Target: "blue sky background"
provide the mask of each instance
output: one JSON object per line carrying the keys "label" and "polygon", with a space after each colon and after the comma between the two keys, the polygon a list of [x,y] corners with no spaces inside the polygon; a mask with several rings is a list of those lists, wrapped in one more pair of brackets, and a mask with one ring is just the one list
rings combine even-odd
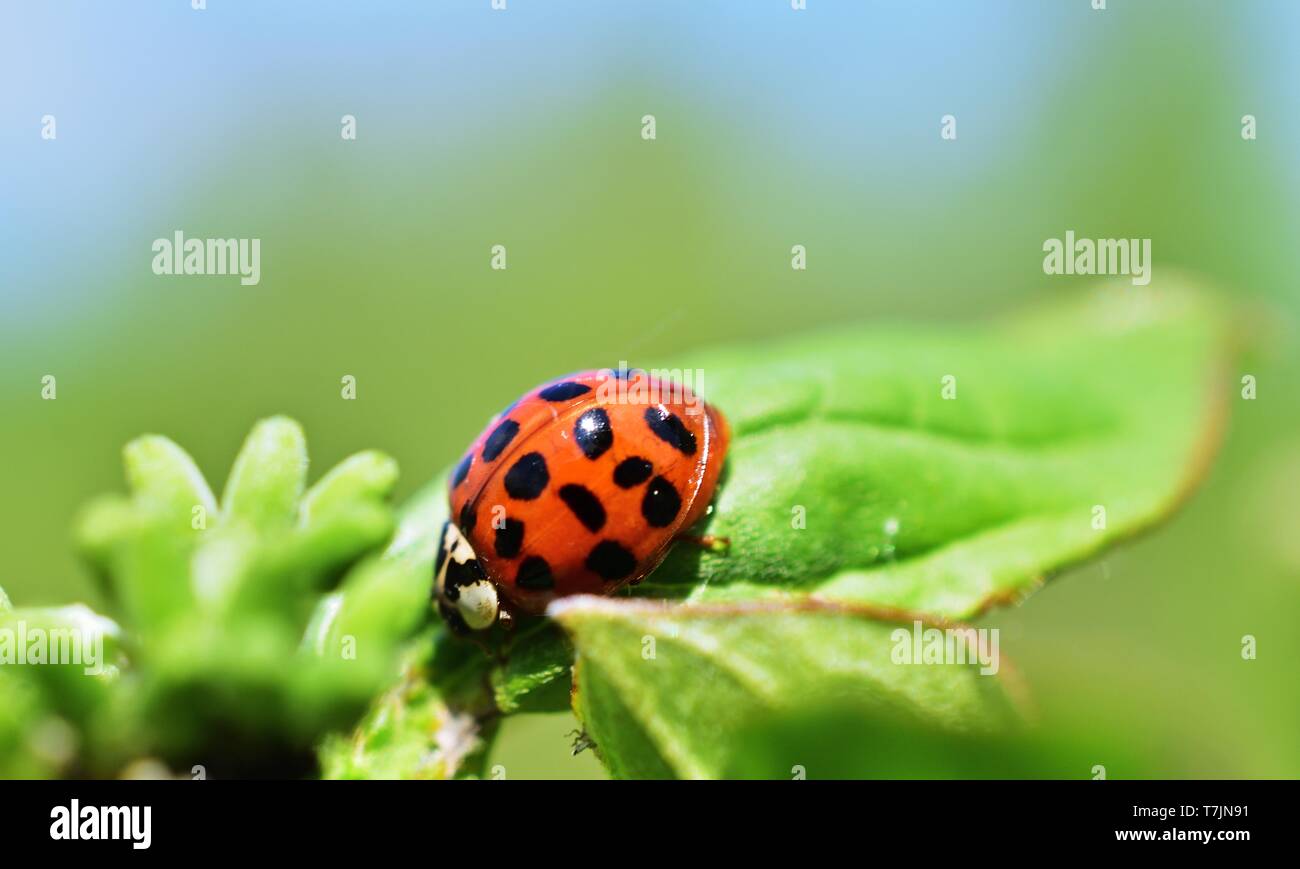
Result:
{"label": "blue sky background", "polygon": [[[505,141],[555,122],[614,92],[634,117],[662,103],[665,92],[698,109],[745,146],[734,164],[799,175],[833,172],[839,184],[892,185],[917,204],[958,193],[974,179],[1014,162],[1055,113],[1072,111],[1059,90],[1062,81],[1086,82],[1117,61],[1107,48],[1142,26],[1146,35],[1124,47],[1123,63],[1146,63],[1134,54],[1160,47],[1161,29],[1144,23],[1157,14],[1193,20],[1213,7],[1217,21],[1199,34],[1232,53],[1232,74],[1242,80],[1261,119],[1261,151],[1300,133],[1292,107],[1300,97],[1300,61],[1295,50],[1300,8],[1287,2],[1236,4],[1111,2],[1104,13],[1079,2],[857,3],[815,0],[801,13],[782,2],[667,2],[655,4],[511,1],[506,12],[492,12],[486,0],[424,3],[265,3],[213,1],[201,12],[178,0],[167,3],[5,3],[0,34],[0,165],[5,166],[1,220],[4,331],[65,325],[70,306],[99,313],[106,302],[92,276],[139,265],[128,231],[179,208],[234,159],[240,159],[239,177],[224,179],[252,203],[283,171],[275,162],[242,159],[297,136],[296,149],[331,148],[340,113],[357,112],[375,161],[416,146],[434,164],[470,160],[485,136]],[[949,111],[959,116],[960,152],[937,160],[936,118]],[[58,143],[39,139],[40,117],[48,112],[58,117]],[[1292,192],[1300,180],[1300,160],[1277,161]],[[1108,96],[1118,102],[1143,99],[1137,88]]]}

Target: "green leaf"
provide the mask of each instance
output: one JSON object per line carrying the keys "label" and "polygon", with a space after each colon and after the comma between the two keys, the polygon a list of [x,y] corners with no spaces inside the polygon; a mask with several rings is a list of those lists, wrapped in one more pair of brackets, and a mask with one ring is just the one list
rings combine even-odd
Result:
{"label": "green leaf", "polygon": [[619,777],[719,777],[734,763],[735,740],[743,730],[764,717],[834,700],[849,700],[881,712],[957,733],[998,733],[1018,724],[1018,712],[999,677],[981,674],[979,663],[907,666],[894,662],[895,631],[912,629],[884,619],[881,612],[828,605],[758,604],[691,606],[578,597],[552,605],[552,612],[573,639],[579,653],[577,710],[610,772]]}
{"label": "green leaf", "polygon": [[1107,284],[1069,302],[980,327],[918,328],[893,325],[826,333],[759,348],[720,352],[698,358],[708,398],[722,409],[734,430],[727,471],[704,529],[731,541],[725,554],[679,546],[638,593],[715,601],[794,591],[847,602],[890,605],[960,618],[1029,592],[1047,576],[1153,524],[1184,499],[1209,462],[1222,428],[1227,392],[1225,319],[1209,300],[1170,281],[1149,292]]}
{"label": "green leaf", "polygon": [[337,649],[346,637],[354,637],[363,649],[379,645],[392,648],[407,638],[428,620],[431,573],[414,569],[411,564],[389,559],[371,559],[354,569],[336,593],[325,598],[321,609],[313,617],[314,632],[312,642],[326,649]]}
{"label": "green leaf", "polygon": [[[307,769],[321,734],[353,723],[379,688],[393,678],[401,643],[426,617],[428,589],[418,599],[391,592],[414,587],[406,562],[365,560],[390,538],[395,523],[387,499],[398,473],[394,461],[372,450],[349,457],[303,494],[308,455],[302,430],[292,419],[274,418],[256,423],[233,466],[219,511],[204,479],[185,452],[165,438],[146,435],[124,450],[131,497],[105,496],[83,510],[76,535],[80,549],[101,577],[124,626],[123,642],[129,647],[130,670],[112,699],[110,714],[83,717],[103,729],[88,735],[104,771],[146,752],[167,762],[210,756],[229,766],[215,774],[253,774],[270,770],[298,775]],[[337,585],[353,593],[354,606],[341,616],[343,592],[321,596]]]}
{"label": "green leaf", "polygon": [[274,417],[257,423],[247,438],[235,462],[222,497],[222,506],[227,519],[243,519],[259,529],[266,529],[278,524],[286,524],[295,520],[307,470],[307,455],[305,437],[298,423],[285,417]]}
{"label": "green leaf", "polygon": [[488,715],[490,700],[482,692],[488,660],[471,644],[452,640],[439,628],[434,628],[412,644],[406,655],[401,680],[381,696],[350,736],[334,735],[325,740],[318,753],[324,778],[405,779],[480,778],[497,725]]}
{"label": "green leaf", "polygon": [[[0,669],[12,671],[43,692],[46,698],[45,705],[70,721],[80,724],[89,719],[117,680],[119,675],[121,629],[114,621],[96,613],[82,603],[56,607],[21,607],[0,611]],[[20,662],[25,654],[27,666],[9,666]]]}
{"label": "green leaf", "polygon": [[367,450],[352,455],[332,469],[307,491],[301,501],[300,522],[304,525],[312,525],[323,517],[355,503],[365,501],[384,502],[398,479],[398,465],[393,459],[377,451]]}
{"label": "green leaf", "polygon": [[[1107,778],[1153,778],[1168,774],[1157,751],[1137,751],[1129,733],[1121,727],[1105,728],[1094,720],[1067,731],[1034,729],[1009,733],[955,733],[842,702],[757,719],[737,733],[725,779],[1008,779],[1095,779],[1103,766]],[[1129,738],[1120,739],[1107,735],[1121,733]]]}
{"label": "green leaf", "polygon": [[397,640],[405,637],[415,624],[430,617],[434,559],[440,529],[448,514],[446,487],[447,475],[444,471],[422,489],[399,511],[396,529],[380,563],[368,565],[354,574],[339,590],[339,596],[329,604],[334,611],[331,617],[331,631],[347,633],[379,631]]}
{"label": "green leaf", "polygon": [[194,507],[202,507],[209,515],[215,515],[217,508],[216,501],[205,479],[190,456],[170,439],[156,435],[146,435],[128,443],[123,452],[127,481],[137,504],[184,519],[183,530],[191,530],[190,518]]}
{"label": "green leaf", "polygon": [[504,651],[504,661],[492,670],[491,679],[496,707],[504,713],[564,711],[569,708],[573,651],[569,640],[555,624],[540,620],[528,628],[529,632],[516,638]]}
{"label": "green leaf", "polygon": [[66,740],[57,740],[53,751],[43,749],[42,732],[52,725],[58,734],[67,730],[65,724],[49,715],[42,701],[40,690],[15,667],[0,667],[0,779],[30,779],[50,777],[58,772],[67,761],[66,752],[60,749],[59,743],[66,744]]}
{"label": "green leaf", "polygon": [[75,539],[78,549],[99,575],[116,612],[124,622],[139,630],[157,629],[195,606],[194,587],[187,580],[191,556],[198,540],[190,525],[190,506],[181,505],[169,512],[161,500],[147,494],[140,499],[111,495],[98,497],[85,507],[76,523]]}
{"label": "green leaf", "polygon": [[77,543],[82,553],[102,577],[114,577],[107,590],[133,624],[140,627],[159,625],[194,607],[193,587],[182,579],[189,573],[189,560],[200,535],[195,520],[216,521],[217,505],[208,484],[190,456],[175,443],[159,435],[146,435],[129,442],[123,449],[124,469],[131,497],[104,496],[88,504],[77,523]]}
{"label": "green leaf", "polygon": [[[39,630],[48,638],[52,648],[58,643],[64,652],[93,656],[93,660],[88,659],[84,667],[102,669],[113,666],[117,652],[121,629],[114,621],[95,612],[83,604],[72,604],[63,606],[10,608],[0,613],[0,627],[12,629],[21,623],[26,634],[30,636],[33,631]],[[83,649],[83,641],[90,643]],[[52,631],[57,637],[50,637]],[[76,667],[84,666],[77,662]]]}

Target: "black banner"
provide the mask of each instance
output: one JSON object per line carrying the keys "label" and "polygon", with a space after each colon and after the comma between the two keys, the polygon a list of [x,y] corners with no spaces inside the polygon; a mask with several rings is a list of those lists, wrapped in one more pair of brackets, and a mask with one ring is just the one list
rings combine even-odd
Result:
{"label": "black banner", "polygon": [[[826,841],[852,839],[869,848],[872,840],[925,843],[924,847],[964,847],[974,843],[1012,853],[1023,847],[1173,846],[1179,853],[1193,846],[1218,856],[1258,843],[1283,844],[1298,789],[1296,782],[972,782],[968,781],[721,783],[700,786],[656,784],[579,785],[538,782],[455,786],[426,782],[122,782],[0,782],[5,847],[37,848],[48,854],[104,852],[219,856],[291,850],[296,854],[336,855],[384,841],[437,850],[441,844],[525,847],[530,840],[545,849],[583,837],[612,837],[611,846],[624,849],[632,836],[641,854],[647,841],[674,850],[713,826],[724,839],[736,835]],[[753,821],[735,828],[736,813]]]}

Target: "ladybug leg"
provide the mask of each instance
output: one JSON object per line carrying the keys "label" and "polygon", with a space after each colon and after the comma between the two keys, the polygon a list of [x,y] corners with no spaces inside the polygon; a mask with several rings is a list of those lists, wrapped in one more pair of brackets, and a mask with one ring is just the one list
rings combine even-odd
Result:
{"label": "ladybug leg", "polygon": [[[499,665],[504,664],[508,658],[507,650],[502,644],[503,637],[492,638],[492,632],[486,629],[470,633],[467,637],[478,646],[486,656],[492,659]],[[517,626],[518,618],[503,604],[498,611],[496,622],[508,636],[513,634]]]}
{"label": "ladybug leg", "polygon": [[481,632],[475,632],[465,636],[465,638],[476,646],[488,658],[500,662],[500,652],[490,644]]}
{"label": "ladybug leg", "polygon": [[517,620],[511,611],[504,605],[500,607],[498,615],[498,622],[505,631],[513,633],[516,627]]}
{"label": "ladybug leg", "polygon": [[707,535],[698,536],[694,535],[680,535],[675,539],[699,547],[708,551],[721,554],[730,550],[730,539],[726,537]]}

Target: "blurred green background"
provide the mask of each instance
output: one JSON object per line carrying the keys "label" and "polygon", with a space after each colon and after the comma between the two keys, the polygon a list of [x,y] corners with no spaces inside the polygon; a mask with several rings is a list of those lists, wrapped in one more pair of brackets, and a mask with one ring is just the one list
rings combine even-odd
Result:
{"label": "blurred green background", "polygon": [[[982,319],[1036,300],[1090,292],[1089,278],[1044,276],[1042,241],[1065,235],[1152,238],[1155,277],[1178,266],[1213,278],[1261,328],[1240,372],[1258,377],[1258,400],[1235,400],[1224,452],[1190,505],[1157,533],[1053,582],[1022,606],[981,620],[1003,630],[1002,649],[1024,675],[1044,725],[1086,722],[1136,752],[1157,752],[1167,776],[1300,776],[1300,637],[1293,624],[1300,607],[1300,433],[1298,315],[1300,6],[1285,2],[1090,2],[856,3],[815,0],[796,13],[787,2],[586,3],[468,0],[429,4],[159,4],[118,7],[62,2],[6,8],[0,28],[0,173],[0,454],[3,458],[1,585],[19,605],[99,600],[68,546],[69,523],[87,496],[121,488],[119,448],[139,432],[161,432],[189,449],[216,485],[254,419],[280,412],[303,422],[319,469],[364,446],[385,449],[402,464],[399,501],[455,458],[492,413],[539,380],[574,369],[656,361],[715,342],[763,339],[851,319]],[[511,718],[493,757],[510,778],[602,775],[590,753],[569,757],[569,715]],[[261,279],[153,276],[151,242],[179,229],[188,236],[261,238]],[[808,247],[808,271],[790,270],[791,245]],[[507,246],[508,270],[488,267],[494,244]],[[58,400],[41,400],[41,377],[57,376]],[[1241,659],[1242,635],[1258,638],[1258,660]],[[1242,140],[1242,115],[1257,116],[1258,140]],[[957,117],[957,140],[939,138],[944,114]],[[656,115],[657,140],[641,139],[642,115]],[[344,114],[357,117],[356,141],[339,136]],[[340,398],[342,376],[357,378],[356,401]],[[57,140],[40,138],[44,114],[56,116]]]}

